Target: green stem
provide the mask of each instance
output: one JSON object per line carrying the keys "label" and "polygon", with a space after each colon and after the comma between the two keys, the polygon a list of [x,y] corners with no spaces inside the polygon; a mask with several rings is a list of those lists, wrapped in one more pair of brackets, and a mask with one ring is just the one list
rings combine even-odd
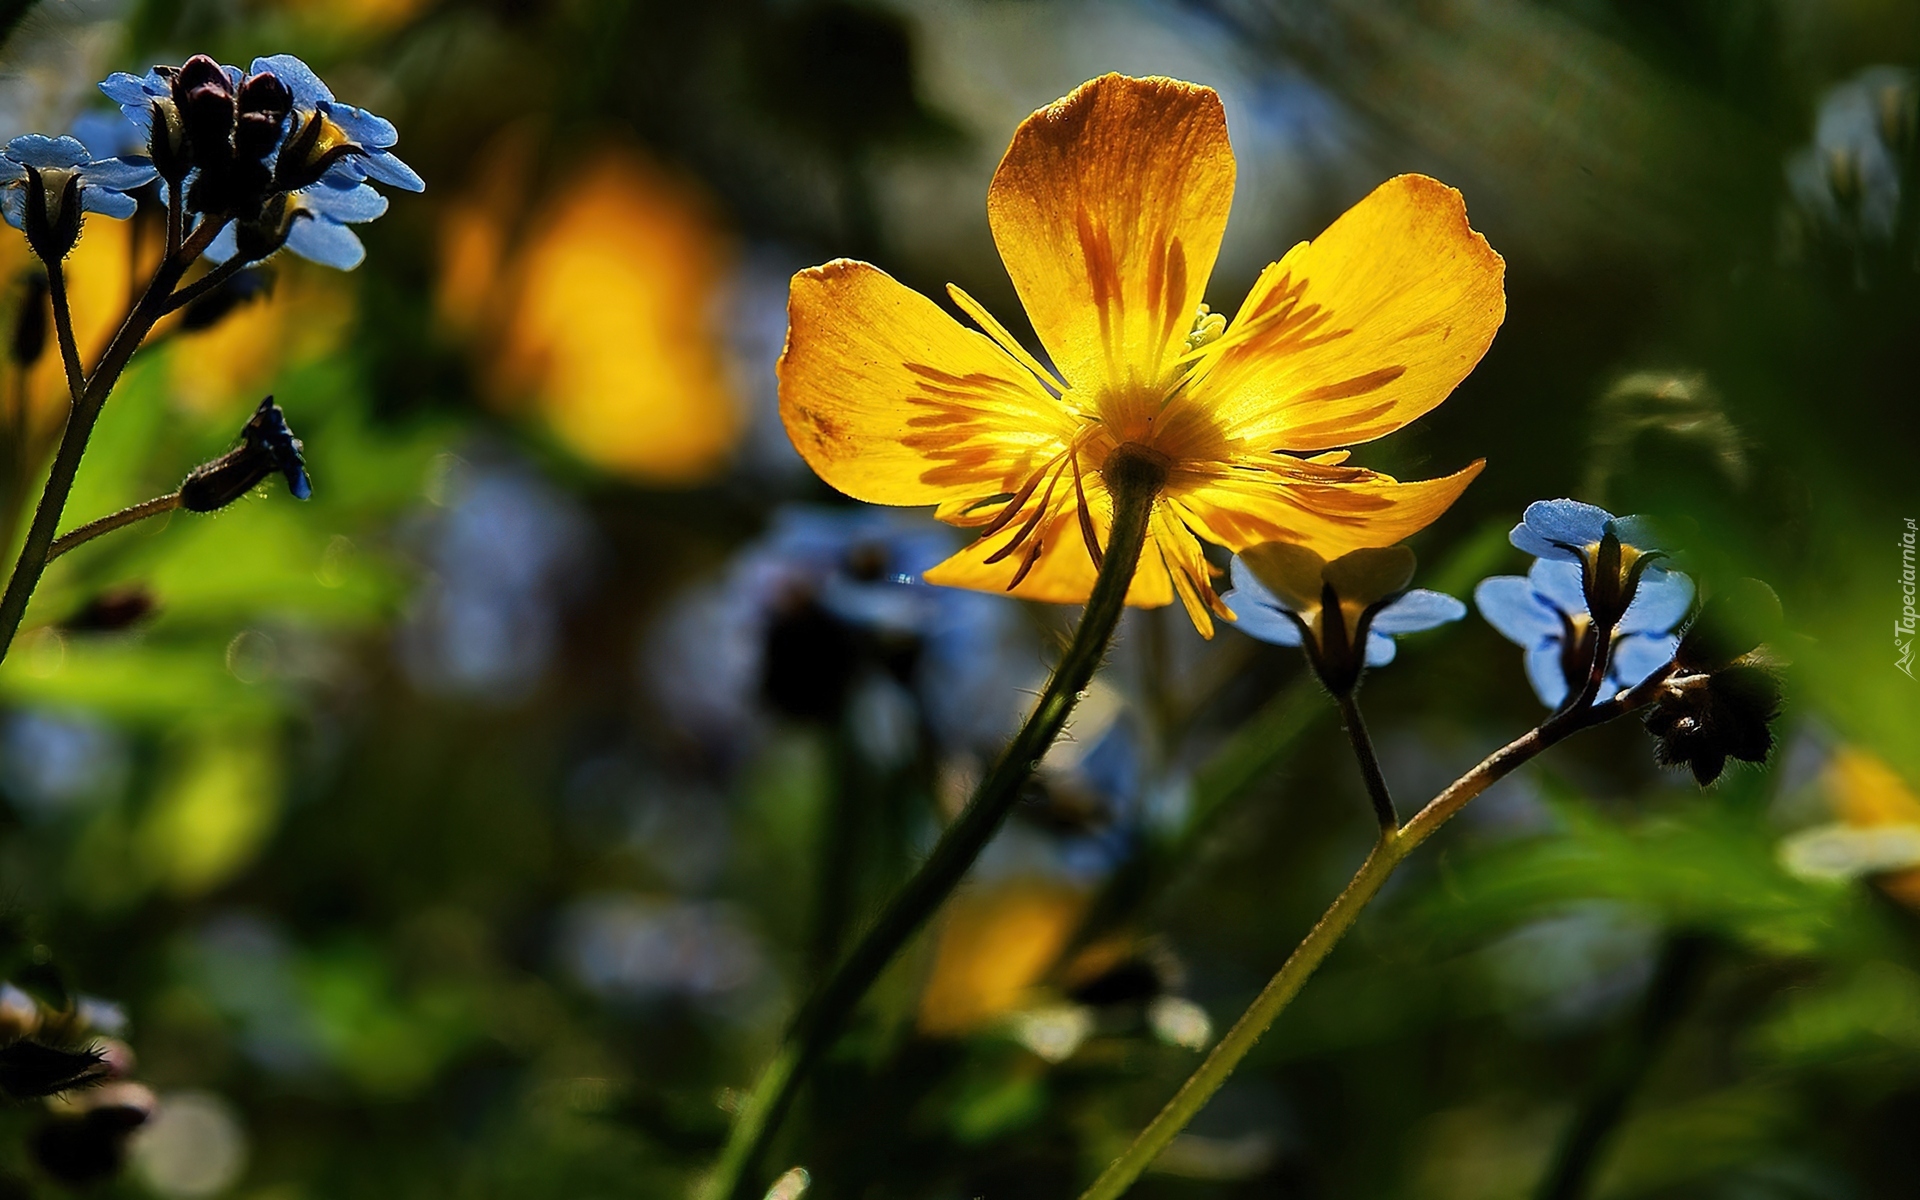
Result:
{"label": "green stem", "polygon": [[148,287],[128,313],[73,406],[19,557],[0,600],[0,661],[8,652],[47,564],[58,527],[92,431],[109,393],[152,327],[164,313],[166,302],[190,263],[202,253],[226,221],[208,218],[188,237],[176,255],[163,259]]}
{"label": "green stem", "polygon": [[699,1193],[706,1200],[735,1200],[752,1194],[750,1174],[810,1067],[836,1040],[861,999],[887,966],[955,888],[1002,823],[1048,748],[1052,745],[1104,657],[1144,546],[1153,503],[1164,477],[1165,465],[1122,447],[1111,456],[1102,471],[1114,502],[1114,522],[1097,579],[1074,637],[1030,716],[983,780],[969,805],[942,835],[927,859],[894,896],[856,945],[798,1012],[780,1049],[741,1104],[725,1147]]}
{"label": "green stem", "polygon": [[72,549],[102,535],[153,516],[172,511],[181,505],[181,496],[177,491],[132,505],[83,525],[56,539],[50,546],[46,561],[50,562]]}
{"label": "green stem", "polygon": [[1599,724],[1649,703],[1672,670],[1669,666],[1621,697],[1576,711],[1563,711],[1488,757],[1433,798],[1412,820],[1398,829],[1383,829],[1378,842],[1344,889],[1236,1023],[1154,1119],[1082,1195],[1080,1200],[1113,1200],[1125,1193],[1160,1153],[1216,1093],[1346,933],[1397,866],[1476,795],[1547,748],[1580,729]]}

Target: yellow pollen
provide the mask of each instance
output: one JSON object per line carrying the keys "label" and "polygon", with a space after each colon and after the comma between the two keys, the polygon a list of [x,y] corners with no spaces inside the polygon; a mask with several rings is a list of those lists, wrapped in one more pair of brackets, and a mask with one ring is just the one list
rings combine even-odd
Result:
{"label": "yellow pollen", "polygon": [[1192,328],[1185,341],[1185,350],[1189,353],[1217,340],[1224,334],[1227,323],[1223,315],[1210,312],[1208,304],[1199,304]]}

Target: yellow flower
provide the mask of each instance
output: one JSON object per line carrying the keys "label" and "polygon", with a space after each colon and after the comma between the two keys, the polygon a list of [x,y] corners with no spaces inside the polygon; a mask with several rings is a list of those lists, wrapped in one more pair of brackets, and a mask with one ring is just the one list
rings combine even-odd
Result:
{"label": "yellow flower", "polygon": [[1201,304],[1228,215],[1236,170],[1220,101],[1212,89],[1166,79],[1109,75],[1090,82],[1020,125],[988,191],[989,220],[1003,262],[1057,374],[1044,367],[972,298],[950,286],[952,299],[985,333],[968,331],[928,300],[869,264],[840,260],[798,274],[791,285],[789,342],[780,364],[781,413],[793,443],[824,481],[861,501],[936,506],[939,520],[983,529],[979,539],[926,574],[929,581],[1069,604],[1089,598],[1113,513],[1101,467],[1125,444],[1167,468],[1128,604],[1159,607],[1178,595],[1201,633],[1211,635],[1211,613],[1232,619],[1215,594],[1199,537],[1235,550],[1270,541],[1303,544],[1325,558],[1400,541],[1438,518],[1480,470],[1478,462],[1447,478],[1407,484],[1345,463],[1345,447],[1387,435],[1438,405],[1479,361],[1504,315],[1503,262],[1469,226],[1460,194],[1424,176],[1398,176],[1264,271],[1230,325]]}

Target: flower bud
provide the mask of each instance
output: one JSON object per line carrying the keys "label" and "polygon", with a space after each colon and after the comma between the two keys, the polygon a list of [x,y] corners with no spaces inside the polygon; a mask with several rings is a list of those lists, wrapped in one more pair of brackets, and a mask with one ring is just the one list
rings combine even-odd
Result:
{"label": "flower bud", "polygon": [[196,166],[218,170],[229,161],[233,153],[233,136],[236,117],[236,102],[230,78],[220,64],[206,55],[195,55],[180,67],[172,78],[172,100],[180,115],[192,163]]}
{"label": "flower bud", "polygon": [[51,264],[59,262],[71,251],[79,236],[81,223],[80,178],[78,172],[67,168],[41,168],[25,166],[26,188],[23,228],[31,248],[42,261]]}
{"label": "flower bud", "polygon": [[263,72],[249,77],[243,83],[238,93],[234,146],[237,157],[258,161],[265,158],[279,142],[281,133],[292,108],[292,95],[286,85],[270,72]]}
{"label": "flower bud", "polygon": [[286,478],[291,494],[303,501],[311,496],[310,484],[304,468],[301,442],[291,434],[283,413],[270,396],[263,400],[241,432],[242,443],[221,457],[192,470],[180,487],[181,507],[194,512],[213,512],[239,499],[268,476],[278,471]]}

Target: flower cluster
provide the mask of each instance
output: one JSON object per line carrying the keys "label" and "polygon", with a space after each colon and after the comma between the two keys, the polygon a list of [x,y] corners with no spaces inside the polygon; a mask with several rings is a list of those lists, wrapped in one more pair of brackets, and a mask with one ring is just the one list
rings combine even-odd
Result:
{"label": "flower cluster", "polygon": [[398,135],[390,121],[341,102],[300,59],[285,54],[255,59],[247,72],[198,54],[178,67],[156,66],[143,77],[117,72],[100,85],[145,137],[153,170],[170,190],[179,192],[187,212],[227,222],[207,250],[209,259],[258,261],[285,247],[310,260],[347,270],[359,264],[365,252],[349,225],[371,221],[383,214],[388,203],[369,180],[416,192],[425,188],[421,177],[391,152]]}
{"label": "flower cluster", "polygon": [[1500,576],[1483,580],[1475,591],[1476,603],[1487,622],[1524,649],[1527,676],[1541,702],[1556,710],[1583,691],[1594,668],[1598,640],[1608,639],[1600,661],[1600,685],[1609,695],[1637,685],[1669,661],[1679,640],[1674,632],[1692,605],[1694,587],[1688,576],[1661,568],[1648,524],[1636,517],[1616,518],[1598,507],[1564,499],[1534,503],[1510,536],[1513,545],[1538,557],[1526,576]]}

